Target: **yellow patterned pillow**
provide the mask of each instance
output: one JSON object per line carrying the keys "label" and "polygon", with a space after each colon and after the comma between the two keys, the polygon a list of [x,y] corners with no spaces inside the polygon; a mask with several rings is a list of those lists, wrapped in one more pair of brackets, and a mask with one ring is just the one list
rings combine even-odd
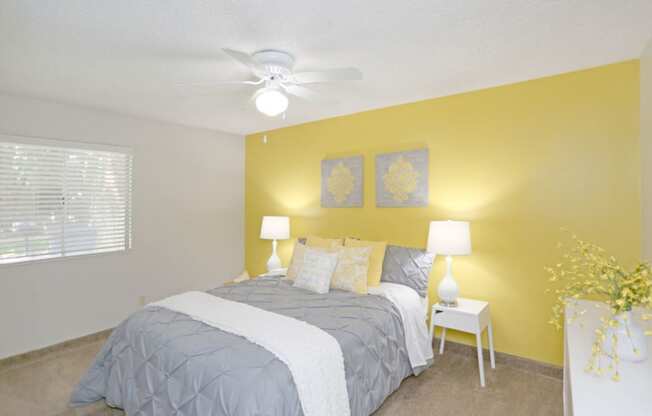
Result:
{"label": "yellow patterned pillow", "polygon": [[369,260],[372,249],[371,247],[343,247],[339,249],[338,262],[335,271],[331,280],[330,287],[349,291],[360,294],[368,294],[367,275],[369,264]]}
{"label": "yellow patterned pillow", "polygon": [[306,246],[314,248],[337,248],[343,246],[343,239],[331,239],[323,238],[315,236],[308,236],[306,242]]}
{"label": "yellow patterned pillow", "polygon": [[[303,265],[306,250],[307,246],[299,242],[296,242],[294,248],[288,269],[286,274],[286,278],[290,280],[294,280],[297,276]],[[328,252],[334,252],[338,251],[341,247],[335,247],[333,248],[315,248],[318,250]]]}
{"label": "yellow patterned pillow", "polygon": [[379,286],[382,272],[383,264],[387,242],[379,242],[359,240],[350,238],[346,238],[345,243],[345,247],[371,247],[371,254],[369,260],[369,266],[367,274],[368,278],[368,286]]}

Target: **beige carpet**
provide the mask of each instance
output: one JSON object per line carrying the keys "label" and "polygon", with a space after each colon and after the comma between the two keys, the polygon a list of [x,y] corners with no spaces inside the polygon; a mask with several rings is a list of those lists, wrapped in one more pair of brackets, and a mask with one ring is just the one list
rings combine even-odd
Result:
{"label": "beige carpet", "polygon": [[[418,377],[411,377],[405,380],[397,391],[390,396],[374,416],[467,415],[505,415],[549,416],[562,415],[562,382],[558,379],[531,373],[499,364],[494,371],[486,364],[487,388],[480,388],[479,383],[476,359],[447,351],[443,356],[435,355],[435,365]],[[125,415],[121,411],[108,408],[101,402],[83,409],[69,409],[66,404],[72,390],[102,345],[102,341],[48,355],[36,360],[0,372],[0,416],[20,416],[77,415],[112,416]]]}

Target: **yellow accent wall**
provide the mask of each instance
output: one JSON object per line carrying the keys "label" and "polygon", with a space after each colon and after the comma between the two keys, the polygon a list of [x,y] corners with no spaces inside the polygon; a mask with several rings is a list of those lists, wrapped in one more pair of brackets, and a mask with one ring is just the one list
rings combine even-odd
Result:
{"label": "yellow accent wall", "polygon": [[[497,350],[554,364],[562,364],[562,334],[547,323],[553,297],[544,293],[548,281],[542,267],[558,261],[557,242],[564,236],[559,227],[565,227],[605,247],[626,263],[634,261],[640,252],[639,61],[635,60],[526,82],[339,117],[266,132],[269,143],[262,143],[263,132],[246,137],[246,265],[251,273],[263,273],[272,243],[258,239],[262,215],[290,215],[293,237],[312,234],[328,237],[350,236],[408,246],[425,247],[429,220],[454,219],[471,220],[473,255],[454,259],[454,271],[463,296],[490,301]],[[374,160],[377,153],[426,147],[430,150],[429,206],[420,208],[375,208]],[[320,163],[322,159],[357,154],[364,156],[364,208],[325,209],[320,207]],[[437,258],[430,280],[430,300],[436,299],[436,286],[444,271],[444,258]],[[279,242],[280,255],[285,265],[290,259],[293,241]],[[452,338],[469,343],[473,340],[461,334],[452,334]]]}
{"label": "yellow accent wall", "polygon": [[650,40],[644,50],[640,60],[640,118],[641,168],[642,190],[641,198],[642,220],[642,258],[648,262],[652,262],[652,40]]}

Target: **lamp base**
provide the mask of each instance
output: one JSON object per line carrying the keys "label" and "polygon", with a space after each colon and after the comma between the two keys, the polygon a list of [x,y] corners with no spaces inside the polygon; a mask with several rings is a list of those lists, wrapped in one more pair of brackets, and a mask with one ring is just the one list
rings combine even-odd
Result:
{"label": "lamp base", "polygon": [[456,301],[449,302],[441,300],[438,303],[439,305],[450,308],[454,308],[458,307],[458,302]]}
{"label": "lamp base", "polygon": [[272,255],[268,260],[266,265],[267,267],[267,272],[277,271],[275,270],[281,269],[282,266],[280,258],[276,255]]}
{"label": "lamp base", "polygon": [[451,255],[446,257],[447,269],[446,273],[440,282],[438,288],[438,295],[440,300],[440,304],[451,307],[457,307],[457,299],[459,291],[458,286],[452,274],[452,259]]}
{"label": "lamp base", "polygon": [[266,264],[268,273],[279,269],[282,267],[281,261],[279,257],[276,252],[277,245],[277,241],[273,240],[272,244],[273,248],[273,251]]}

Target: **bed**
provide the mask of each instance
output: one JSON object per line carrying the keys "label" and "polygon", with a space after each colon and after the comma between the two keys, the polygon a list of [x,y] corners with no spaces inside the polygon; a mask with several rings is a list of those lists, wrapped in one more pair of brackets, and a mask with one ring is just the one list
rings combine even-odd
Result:
{"label": "bed", "polygon": [[[104,399],[109,406],[125,409],[128,415],[267,415],[300,416],[304,414],[293,378],[285,363],[268,350],[242,337],[195,320],[186,315],[161,307],[151,305],[133,314],[116,328],[73,393],[70,405],[79,406]],[[404,305],[391,295],[391,284],[387,284],[369,295],[359,295],[346,291],[332,290],[327,294],[318,294],[292,286],[290,282],[276,277],[266,277],[214,289],[209,294],[300,320],[319,328],[336,339],[341,347],[351,415],[368,415],[374,412],[407,376],[421,372],[432,360],[421,366],[412,366],[408,347],[416,340],[406,332],[405,321],[418,322],[423,316],[412,316],[421,306]]]}

